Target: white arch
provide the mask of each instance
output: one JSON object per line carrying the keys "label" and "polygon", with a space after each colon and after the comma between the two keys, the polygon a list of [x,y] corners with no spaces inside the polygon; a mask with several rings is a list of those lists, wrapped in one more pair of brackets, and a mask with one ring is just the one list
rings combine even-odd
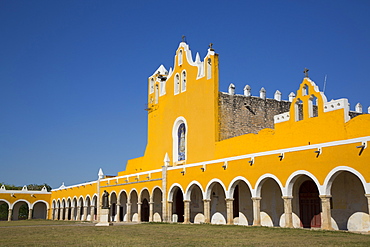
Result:
{"label": "white arch", "polygon": [[252,195],[252,193],[253,189],[251,184],[246,178],[241,176],[236,176],[230,183],[228,189],[228,194],[225,196],[228,198],[233,198],[234,190],[238,181],[242,181],[246,183]]}
{"label": "white arch", "polygon": [[323,185],[324,189],[325,195],[331,195],[331,188],[332,184],[335,179],[341,172],[345,172],[346,171],[351,173],[358,177],[362,184],[364,188],[365,194],[369,194],[370,192],[370,183],[367,183],[365,179],[361,173],[354,169],[350,167],[346,166],[338,166],[331,170],[326,177]]}
{"label": "white arch", "polygon": [[81,207],[85,205],[85,201],[82,195],[79,196],[81,197],[79,197],[77,202],[77,206],[80,206]]}
{"label": "white arch", "polygon": [[9,210],[10,209],[12,208],[10,208],[11,204],[11,203],[4,199],[0,199],[0,203],[1,201],[7,203],[8,205]]}
{"label": "white arch", "polygon": [[173,163],[178,162],[178,129],[181,124],[184,123],[185,127],[185,161],[187,158],[187,139],[188,133],[189,131],[187,122],[185,118],[181,116],[179,116],[175,121],[173,125],[172,131],[172,135],[173,145],[172,144],[173,152]]}
{"label": "white arch", "polygon": [[98,197],[97,193],[94,193],[92,197],[91,205],[93,206],[97,206],[95,204],[96,201],[97,203],[97,195]]}
{"label": "white arch", "polygon": [[137,192],[136,193],[139,201],[139,195],[136,189],[135,188],[131,189],[131,190],[128,196],[128,200],[127,198],[128,202],[132,203],[131,202],[131,200],[132,194],[133,192]]}
{"label": "white arch", "polygon": [[280,181],[275,175],[269,173],[262,175],[257,181],[255,186],[255,190],[252,191],[252,197],[260,197],[261,195],[261,189],[264,182],[269,178],[270,178],[276,181],[279,186],[281,190],[282,196],[284,192],[284,187],[283,187],[281,182]]}
{"label": "white arch", "polygon": [[153,188],[150,195],[150,201],[152,202],[154,199],[154,193],[156,189],[160,189],[159,190],[161,193],[163,197],[163,192],[161,188],[162,187],[156,186],[154,187]]}
{"label": "white arch", "polygon": [[66,201],[66,203],[67,207],[71,207],[72,201],[72,200],[69,196]]}
{"label": "white arch", "polygon": [[204,199],[205,195],[202,185],[198,182],[199,181],[193,180],[194,181],[190,182],[186,189],[185,196],[184,195],[184,200],[190,200],[191,193],[191,189],[192,190],[194,186],[198,186],[200,189],[202,193],[202,196]]}
{"label": "white arch", "polygon": [[117,198],[118,201],[121,201],[121,196],[123,192],[126,196],[127,201],[129,196],[126,190],[124,189],[123,189],[121,190],[120,191]]}
{"label": "white arch", "polygon": [[305,170],[300,170],[296,171],[289,176],[286,182],[286,185],[283,192],[283,196],[292,196],[292,193],[294,185],[296,181],[300,176],[304,176],[304,175],[312,179],[316,185],[319,191],[320,195],[322,195],[324,191],[323,192],[323,187],[319,182],[317,178],[311,173]]}
{"label": "white arch", "polygon": [[168,195],[168,201],[173,201],[173,198],[174,188],[177,187],[180,189],[183,194],[184,197],[184,191],[181,185],[177,183],[173,183],[175,184],[172,184],[169,190]]}
{"label": "white arch", "polygon": [[143,187],[145,188],[142,188],[139,195],[138,194],[138,199],[140,203],[142,200],[142,193],[146,190],[148,192],[149,198],[148,198],[150,201],[150,191],[147,187]]}
{"label": "white arch", "polygon": [[31,205],[30,202],[26,201],[28,200],[20,199],[16,200],[18,201],[13,202],[9,208],[9,209],[13,209],[14,205],[15,205],[19,202],[25,202],[28,206],[29,209],[31,209]]}
{"label": "white arch", "polygon": [[214,184],[219,183],[223,189],[225,194],[225,198],[228,194],[228,190],[227,192],[226,187],[224,184],[220,179],[216,178],[215,178],[211,180],[210,181],[207,185],[205,191],[205,195],[204,199],[211,199],[210,195],[211,193],[212,187],[213,189]]}
{"label": "white arch", "polygon": [[34,205],[39,202],[45,203],[48,211],[49,209],[49,203],[43,200],[38,200],[34,202],[33,202],[31,206],[33,210]]}

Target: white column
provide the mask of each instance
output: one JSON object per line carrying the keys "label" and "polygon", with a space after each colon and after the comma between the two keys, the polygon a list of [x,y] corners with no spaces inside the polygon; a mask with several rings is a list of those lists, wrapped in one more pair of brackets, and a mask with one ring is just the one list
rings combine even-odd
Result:
{"label": "white column", "polygon": [[205,223],[209,223],[211,222],[210,215],[210,204],[211,200],[209,199],[205,199],[203,200],[204,204],[203,202],[204,206],[204,211]]}
{"label": "white column", "polygon": [[190,200],[184,200],[184,224],[189,224],[190,222]]}
{"label": "white column", "polygon": [[327,230],[331,230],[333,229],[331,223],[331,214],[330,201],[331,195],[319,195],[319,196],[321,200],[322,213],[321,222],[321,228]]}
{"label": "white column", "polygon": [[11,221],[12,219],[12,211],[14,210],[10,209],[8,211],[8,221]]}
{"label": "white column", "polygon": [[291,196],[282,196],[282,197],[284,201],[284,205],[285,221],[285,227],[292,228],[293,228],[292,208],[292,201],[293,197]]}
{"label": "white column", "polygon": [[152,202],[149,202],[149,222],[153,222],[154,207],[154,202],[150,201]]}
{"label": "white column", "polygon": [[232,225],[234,224],[233,219],[234,218],[233,215],[233,203],[234,199],[232,198],[229,198],[225,199],[226,201],[227,218],[227,223],[228,225]]}
{"label": "white column", "polygon": [[127,203],[127,222],[131,222],[131,203]]}
{"label": "white column", "polygon": [[254,218],[253,222],[253,226],[261,226],[260,209],[260,205],[261,197],[252,197],[253,205],[253,214]]}

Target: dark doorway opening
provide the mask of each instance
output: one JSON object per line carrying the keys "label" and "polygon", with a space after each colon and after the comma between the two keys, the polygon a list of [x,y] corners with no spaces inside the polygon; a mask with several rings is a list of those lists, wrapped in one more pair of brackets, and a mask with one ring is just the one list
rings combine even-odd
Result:
{"label": "dark doorway opening", "polygon": [[147,200],[148,199],[144,199],[141,206],[141,221],[144,222],[148,222],[149,220],[149,204]]}
{"label": "dark doorway opening", "polygon": [[184,222],[184,208],[183,195],[180,189],[178,189],[175,195],[175,209],[173,213],[178,215],[178,222]]}
{"label": "dark doorway opening", "polygon": [[321,228],[321,201],[319,197],[319,193],[316,184],[312,181],[304,181],[300,187],[299,192],[300,217],[301,221],[301,225],[305,228]]}

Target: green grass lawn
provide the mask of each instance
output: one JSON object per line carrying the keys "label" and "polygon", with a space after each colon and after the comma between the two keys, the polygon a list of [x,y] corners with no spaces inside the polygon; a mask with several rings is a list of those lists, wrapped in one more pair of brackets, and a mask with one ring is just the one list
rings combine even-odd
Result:
{"label": "green grass lawn", "polygon": [[207,225],[209,224],[196,225],[149,223],[126,225],[120,225],[105,227],[97,227],[90,223],[84,222],[75,222],[40,220],[27,220],[23,221],[0,222],[0,246],[370,246],[370,235],[366,235],[335,231],[312,230],[258,227],[227,226]]}

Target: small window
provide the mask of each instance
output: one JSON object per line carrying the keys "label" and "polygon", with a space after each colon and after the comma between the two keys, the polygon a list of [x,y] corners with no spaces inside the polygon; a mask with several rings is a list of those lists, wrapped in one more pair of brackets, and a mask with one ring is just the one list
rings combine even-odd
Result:
{"label": "small window", "polygon": [[182,74],[182,79],[181,92],[187,91],[186,90],[186,71],[183,71]]}
{"label": "small window", "polygon": [[318,98],[313,95],[312,94],[309,100],[309,117],[317,117],[318,115],[317,99]]}
{"label": "small window", "polygon": [[158,104],[159,94],[159,86],[157,83],[155,86],[155,104]]}
{"label": "small window", "polygon": [[150,94],[154,92],[154,80],[152,77],[150,80],[150,87],[149,92]]}
{"label": "small window", "polygon": [[296,121],[300,121],[303,120],[303,104],[302,100],[298,99],[297,100],[295,104],[295,119]]}
{"label": "small window", "polygon": [[308,90],[308,86],[306,85],[304,85],[302,91],[302,96],[305,96],[309,94]]}
{"label": "small window", "polygon": [[175,75],[174,84],[174,93],[175,95],[179,93],[180,81],[180,79],[179,74],[177,74]]}
{"label": "small window", "polygon": [[185,152],[186,154],[186,140],[185,136],[186,132],[186,128],[184,123],[181,123],[178,129],[178,161],[181,161],[186,159]]}
{"label": "small window", "polygon": [[210,57],[207,61],[207,79],[210,79],[212,76],[212,68],[211,67],[212,63]]}
{"label": "small window", "polygon": [[182,65],[183,57],[182,49],[181,51],[180,49],[178,56],[178,64],[181,65]]}

